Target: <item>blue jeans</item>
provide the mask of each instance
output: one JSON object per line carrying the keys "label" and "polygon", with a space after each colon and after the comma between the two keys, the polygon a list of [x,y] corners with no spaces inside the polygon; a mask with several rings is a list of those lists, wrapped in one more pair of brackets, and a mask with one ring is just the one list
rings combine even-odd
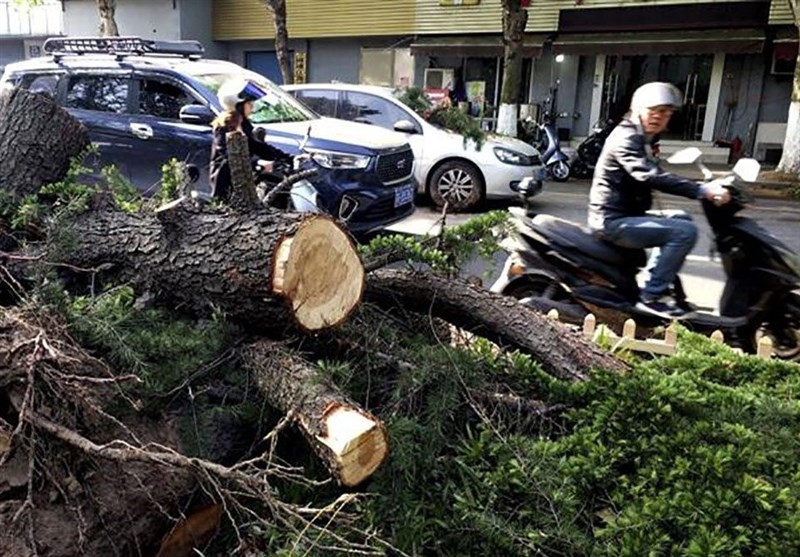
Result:
{"label": "blue jeans", "polygon": [[698,235],[697,227],[688,215],[670,218],[653,216],[625,217],[606,222],[603,232],[604,239],[622,247],[633,248],[660,248],[653,250],[649,264],[650,277],[642,290],[644,296],[654,298],[666,294],[670,289],[686,257],[695,245]]}

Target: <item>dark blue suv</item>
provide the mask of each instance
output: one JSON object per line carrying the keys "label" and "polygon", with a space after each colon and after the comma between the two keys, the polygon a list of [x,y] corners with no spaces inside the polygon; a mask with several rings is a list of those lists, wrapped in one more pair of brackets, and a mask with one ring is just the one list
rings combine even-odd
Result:
{"label": "dark blue suv", "polygon": [[139,189],[150,195],[160,186],[161,166],[173,157],[201,167],[200,189],[208,189],[208,166],[211,143],[210,123],[221,110],[216,93],[221,84],[234,77],[244,77],[257,83],[267,94],[255,104],[251,122],[266,129],[266,141],[293,155],[308,132],[307,149],[320,172],[311,180],[318,192],[318,202],[323,210],[346,222],[352,233],[365,233],[377,230],[414,212],[414,156],[403,136],[376,127],[320,117],[262,76],[230,62],[202,58],[203,48],[197,41],[157,41],[124,37],[116,38],[59,38],[46,41],[44,49],[48,56],[7,65],[0,84],[48,94],[89,128],[91,140],[99,149],[102,164],[113,164]]}

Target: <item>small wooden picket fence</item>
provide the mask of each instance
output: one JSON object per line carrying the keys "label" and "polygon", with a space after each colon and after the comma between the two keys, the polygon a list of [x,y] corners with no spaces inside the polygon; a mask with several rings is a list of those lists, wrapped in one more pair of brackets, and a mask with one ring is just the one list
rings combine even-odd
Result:
{"label": "small wooden picket fence", "polygon": [[[666,329],[664,339],[636,339],[636,322],[632,319],[625,320],[623,327],[622,336],[618,335],[605,324],[597,324],[594,314],[588,314],[584,319],[582,331],[584,335],[596,342],[603,340],[611,344],[611,351],[628,350],[656,355],[674,355],[677,342],[677,325],[674,320]],[[773,343],[771,338],[767,337],[759,338],[756,356],[762,358],[771,358],[773,350]],[[717,329],[709,336],[713,340],[720,343],[724,343],[724,334]],[[557,309],[553,309],[548,312],[547,316],[552,319],[559,320],[559,315]]]}

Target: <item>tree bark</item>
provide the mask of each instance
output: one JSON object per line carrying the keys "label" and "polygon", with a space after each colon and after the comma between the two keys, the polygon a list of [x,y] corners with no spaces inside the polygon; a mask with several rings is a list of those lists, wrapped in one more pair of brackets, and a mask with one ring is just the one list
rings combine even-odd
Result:
{"label": "tree bark", "polygon": [[521,350],[533,356],[542,366],[545,371],[565,380],[586,380],[589,370],[600,368],[616,371],[627,370],[626,364],[597,347],[579,334],[510,298],[493,293],[456,279],[450,279],[428,273],[386,269],[370,273],[364,299],[383,307],[401,307],[435,316],[505,347]]}
{"label": "tree bark", "polygon": [[244,363],[256,380],[262,393],[270,404],[288,415],[292,415],[315,451],[331,473],[343,486],[356,486],[372,475],[388,456],[388,442],[386,430],[381,422],[346,397],[314,370],[312,366],[277,342],[260,341],[245,348],[242,353]]}
{"label": "tree bark", "polygon": [[286,0],[266,0],[268,10],[272,13],[276,34],[275,40],[276,54],[284,84],[292,84],[294,81],[288,58],[288,38],[287,15]]}
{"label": "tree bark", "polygon": [[226,139],[231,178],[230,205],[240,210],[249,210],[257,205],[257,197],[247,137],[241,131],[235,131],[227,134]]}
{"label": "tree bark", "polygon": [[111,36],[119,36],[119,32],[117,24],[115,20],[116,0],[97,0],[100,20],[99,27],[100,36],[110,37]]}
{"label": "tree bark", "polygon": [[0,189],[10,192],[17,198],[36,193],[44,185],[61,179],[69,167],[70,159],[83,151],[90,144],[87,129],[59,107],[47,96],[16,88],[4,92],[0,98]]}
{"label": "tree bark", "polygon": [[524,33],[528,18],[527,9],[523,8],[520,0],[503,0],[504,77],[501,92],[501,103],[498,121],[498,133],[514,136],[517,136],[517,116],[522,74]]}
{"label": "tree bark", "polygon": [[[800,56],[798,56],[794,72],[793,87],[787,122],[787,128],[781,160],[777,168],[777,171],[795,175],[800,179]],[[800,40],[800,0],[788,0],[793,13],[798,34]]]}
{"label": "tree bark", "polygon": [[284,329],[293,320],[304,331],[317,331],[336,326],[345,320],[359,306],[364,284],[364,272],[356,249],[347,233],[328,217],[256,209],[245,214],[202,210],[183,204],[157,214],[131,213],[110,210],[86,212],[73,222],[74,242],[71,251],[60,256],[59,262],[86,269],[103,269],[101,276],[107,275],[153,292],[160,300],[206,313],[211,306],[219,307],[231,318],[257,330]]}

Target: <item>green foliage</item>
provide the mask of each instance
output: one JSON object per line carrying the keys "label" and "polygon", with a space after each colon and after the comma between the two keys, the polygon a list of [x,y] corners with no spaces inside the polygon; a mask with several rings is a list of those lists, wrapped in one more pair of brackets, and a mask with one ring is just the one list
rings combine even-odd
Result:
{"label": "green foliage", "polygon": [[4,189],[0,189],[0,219],[7,221],[11,221],[19,208],[19,204],[15,197],[11,193],[10,191]]}
{"label": "green foliage", "polygon": [[[494,263],[493,256],[500,248],[497,239],[508,224],[508,214],[504,211],[490,211],[463,224],[452,226],[446,226],[439,236],[412,237],[399,235],[378,236],[365,245],[359,246],[359,250],[363,259],[367,260],[384,256],[393,255],[398,259],[429,266],[433,271],[445,274],[454,274],[477,253],[487,261]],[[491,267],[486,273],[492,273]]]}
{"label": "green foliage", "polygon": [[419,87],[407,87],[398,97],[399,100],[410,108],[415,112],[422,115],[426,110],[431,110],[433,106],[431,102],[425,94],[423,89]]}
{"label": "green foliage", "polygon": [[450,130],[462,135],[464,138],[464,147],[466,148],[471,140],[473,142],[477,151],[481,150],[486,139],[486,132],[481,129],[479,121],[455,106],[446,106],[448,107],[434,109],[426,118],[432,123],[440,126],[445,129]]}
{"label": "green foliage", "polygon": [[117,207],[126,212],[137,212],[142,209],[143,201],[142,196],[126,177],[121,174],[115,165],[110,165],[101,169],[101,174],[105,182],[108,189],[111,193]]}
{"label": "green foliage", "polygon": [[86,158],[96,154],[96,148],[90,146],[78,156],[73,158],[63,179],[57,182],[45,185],[39,192],[39,199],[51,201],[52,206],[51,211],[56,221],[85,212],[89,207],[96,189],[83,183],[86,177],[92,173],[92,168],[85,163]]}
{"label": "green foliage", "polygon": [[162,175],[160,193],[159,195],[161,203],[167,203],[178,198],[185,181],[185,168],[182,162],[175,158],[170,158],[169,161],[162,166]]}
{"label": "green foliage", "polygon": [[479,121],[448,102],[441,106],[433,106],[421,88],[415,87],[409,87],[397,98],[426,120],[445,129],[455,132],[464,136],[465,149],[470,141],[474,143],[476,150],[480,151],[486,139],[486,133],[481,129]]}
{"label": "green foliage", "polygon": [[44,292],[44,300],[65,316],[72,332],[81,344],[98,352],[115,368],[135,373],[142,381],[142,388],[152,395],[168,392],[186,380],[195,371],[214,359],[223,350],[226,337],[225,325],[217,319],[197,323],[189,320],[176,319],[159,309],[134,309],[135,295],[130,287],[124,286],[109,290],[98,295],[71,297],[53,288]]}
{"label": "green foliage", "polygon": [[22,230],[38,224],[41,218],[42,208],[38,201],[38,198],[34,195],[26,195],[21,201],[17,207],[14,215],[11,220],[12,228],[16,230]]}
{"label": "green foliage", "polygon": [[[800,400],[800,366],[738,355],[726,348],[682,330],[678,356],[637,363],[628,375],[599,373],[589,382],[571,386],[545,376],[528,357],[494,358],[486,347],[447,355],[417,351],[411,358],[420,369],[392,385],[391,401],[383,411],[392,439],[392,457],[370,486],[369,522],[409,555],[466,555],[683,556],[780,556],[800,553]],[[568,404],[574,409],[549,426],[530,432],[513,421],[471,411],[470,394],[488,387],[486,382],[502,384],[518,396]]]}

